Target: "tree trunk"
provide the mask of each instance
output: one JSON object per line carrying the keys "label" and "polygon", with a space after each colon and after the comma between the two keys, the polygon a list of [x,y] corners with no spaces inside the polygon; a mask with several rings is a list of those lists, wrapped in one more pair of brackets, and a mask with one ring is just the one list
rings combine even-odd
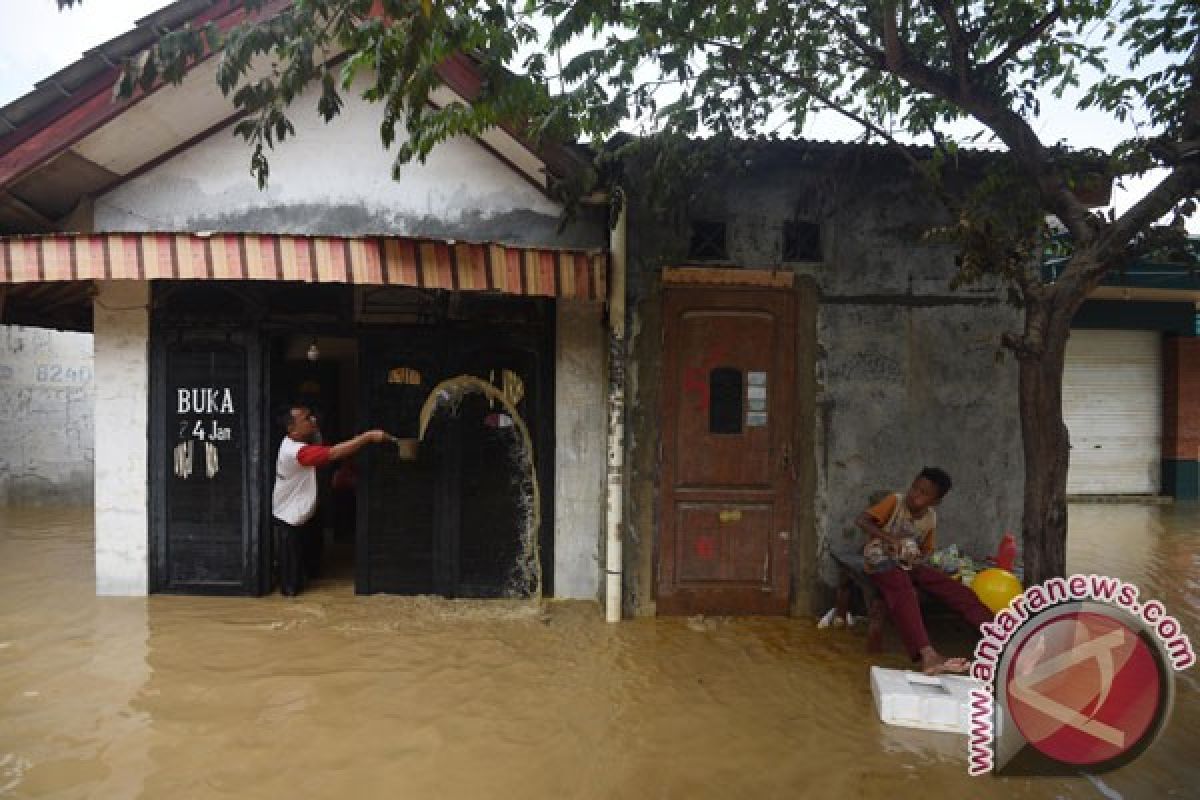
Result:
{"label": "tree trunk", "polygon": [[1027,308],[1026,335],[1033,329],[1041,332],[1042,347],[1020,354],[1019,381],[1019,405],[1023,437],[1025,474],[1024,486],[1023,539],[1024,581],[1027,587],[1065,573],[1067,522],[1066,486],[1069,461],[1069,438],[1062,411],[1062,390],[1066,343],[1070,330],[1070,320],[1078,303],[1061,304],[1050,302],[1040,308]]}

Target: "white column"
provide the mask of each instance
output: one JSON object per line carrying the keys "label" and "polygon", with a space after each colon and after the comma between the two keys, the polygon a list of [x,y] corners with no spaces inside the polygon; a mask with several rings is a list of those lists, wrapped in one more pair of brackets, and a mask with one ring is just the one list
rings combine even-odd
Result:
{"label": "white column", "polygon": [[623,551],[625,459],[624,429],[625,425],[625,388],[626,352],[625,333],[628,199],[621,190],[621,207],[616,225],[610,232],[610,262],[608,310],[609,326],[608,337],[608,383],[606,395],[607,431],[607,459],[605,529],[605,617],[607,622],[619,622],[622,617],[623,585]]}
{"label": "white column", "polygon": [[575,302],[559,298],[557,305],[555,404],[555,474],[554,565],[555,597],[594,599],[599,593],[600,545],[603,527],[605,422],[603,413],[594,400],[604,391],[604,331],[601,305]]}
{"label": "white column", "polygon": [[146,281],[98,281],[94,305],[95,429],[95,552],[96,590],[98,595],[146,595],[148,589],[148,394],[149,285]]}

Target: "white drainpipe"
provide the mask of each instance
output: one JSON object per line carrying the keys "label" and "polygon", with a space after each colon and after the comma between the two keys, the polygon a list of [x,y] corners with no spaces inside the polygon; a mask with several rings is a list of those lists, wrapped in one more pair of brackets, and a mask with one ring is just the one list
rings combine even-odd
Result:
{"label": "white drainpipe", "polygon": [[610,265],[608,301],[608,391],[607,404],[608,420],[607,441],[605,614],[607,622],[620,622],[622,607],[622,547],[624,456],[625,376],[625,286],[627,247],[627,204],[622,193],[621,209],[615,225],[610,233]]}

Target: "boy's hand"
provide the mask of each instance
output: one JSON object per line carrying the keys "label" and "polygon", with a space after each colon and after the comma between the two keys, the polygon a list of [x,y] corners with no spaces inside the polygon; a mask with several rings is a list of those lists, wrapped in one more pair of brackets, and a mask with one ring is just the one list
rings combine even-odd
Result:
{"label": "boy's hand", "polygon": [[856,520],[857,526],[867,535],[868,539],[879,539],[894,545],[898,543],[897,539],[883,530],[873,518],[864,511]]}

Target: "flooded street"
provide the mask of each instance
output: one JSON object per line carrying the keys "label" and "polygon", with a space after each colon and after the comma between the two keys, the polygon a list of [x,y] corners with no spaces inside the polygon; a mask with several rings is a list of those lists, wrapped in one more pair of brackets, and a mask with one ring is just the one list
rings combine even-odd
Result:
{"label": "flooded street", "polygon": [[[90,511],[0,510],[0,796],[82,798],[462,798],[996,797],[1196,797],[1200,783],[1200,670],[1177,676],[1177,703],[1163,738],[1140,760],[1101,779],[972,779],[966,775],[965,737],[884,727],[874,714],[863,631],[817,631],[811,619],[642,619],[607,626],[595,604],[482,602],[353,595],[350,581],[323,581],[301,598],[94,597]],[[1072,506],[1071,570],[1104,572],[1135,582],[1181,620],[1194,643],[1200,640],[1200,510],[1194,507]],[[906,666],[892,632],[884,664]]]}

